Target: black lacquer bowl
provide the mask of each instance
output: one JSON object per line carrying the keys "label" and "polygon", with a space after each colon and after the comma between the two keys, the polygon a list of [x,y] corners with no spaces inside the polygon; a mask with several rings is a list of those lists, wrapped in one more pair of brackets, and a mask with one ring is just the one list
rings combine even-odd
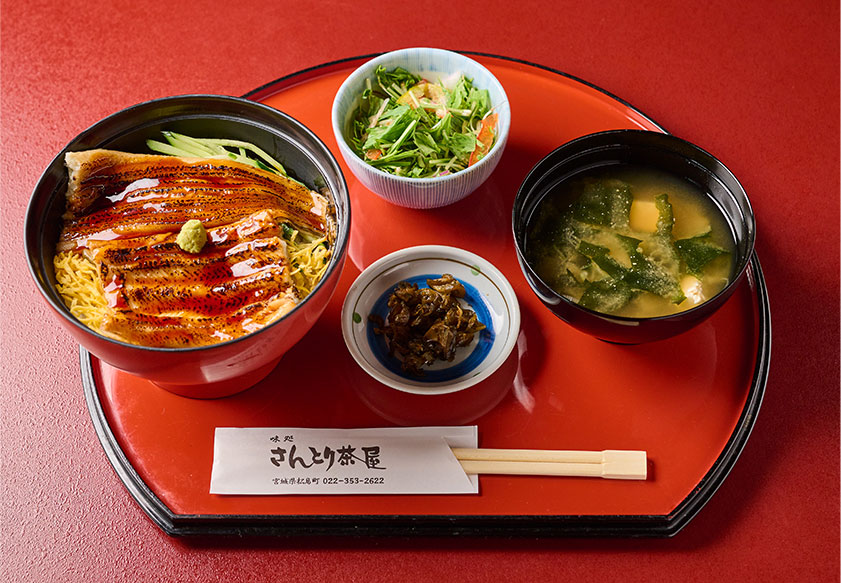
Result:
{"label": "black lacquer bowl", "polygon": [[[335,290],[346,258],[350,224],[350,203],[346,183],[338,163],[320,139],[300,122],[273,108],[241,98],[217,95],[184,95],[163,98],[135,105],[104,118],[73,139],[53,160],[34,189],[28,208],[25,229],[26,248],[30,271],[39,290],[58,317],[61,324],[83,347],[102,360],[120,369],[149,380],[174,393],[195,398],[213,398],[230,395],[252,386],[272,371],[284,353],[308,332],[325,308]],[[65,152],[102,148],[132,152],[148,152],[145,142],[149,138],[160,139],[162,130],[171,130],[197,137],[221,137],[251,142],[284,164],[292,176],[310,187],[324,190],[335,208],[337,231],[333,253],[325,275],[312,292],[291,311],[271,324],[251,334],[209,346],[181,348],[154,348],[124,343],[98,334],[74,318],[57,291],[52,261],[65,207],[67,176],[64,160]]]}
{"label": "black lacquer bowl", "polygon": [[[603,340],[623,344],[635,344],[665,339],[687,331],[710,316],[723,305],[743,279],[754,251],[755,235],[755,222],[753,210],[744,189],[730,170],[714,156],[693,144],[669,134],[640,130],[618,130],[595,133],[578,138],[557,148],[540,161],[529,173],[518,191],[513,208],[513,232],[519,263],[533,291],[554,314],[577,329]],[[727,286],[713,297],[693,308],[673,315],[647,318],[632,318],[608,315],[585,308],[558,293],[543,281],[527,260],[528,231],[542,199],[561,183],[583,173],[611,165],[636,165],[664,171],[687,181],[709,196],[725,217],[736,245],[732,275]]]}

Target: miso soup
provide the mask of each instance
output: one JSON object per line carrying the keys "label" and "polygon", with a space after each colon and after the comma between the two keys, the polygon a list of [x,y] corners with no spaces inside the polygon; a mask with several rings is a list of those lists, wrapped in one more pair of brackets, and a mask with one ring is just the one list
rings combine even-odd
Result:
{"label": "miso soup", "polygon": [[559,183],[542,200],[535,211],[525,242],[525,253],[528,261],[542,280],[560,294],[583,306],[603,313],[634,318],[663,316],[687,310],[709,300],[725,287],[732,276],[735,243],[725,218],[710,198],[692,184],[668,173],[648,168],[625,165],[613,165],[591,170]]}

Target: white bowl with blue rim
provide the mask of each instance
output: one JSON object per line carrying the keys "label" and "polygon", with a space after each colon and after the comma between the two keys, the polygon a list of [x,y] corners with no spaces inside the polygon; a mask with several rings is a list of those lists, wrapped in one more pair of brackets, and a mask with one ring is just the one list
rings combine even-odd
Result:
{"label": "white bowl with blue rim", "polygon": [[[426,245],[403,249],[382,257],[363,271],[349,289],[342,308],[341,323],[344,340],[351,354],[362,369],[379,382],[402,392],[426,395],[441,395],[466,389],[491,376],[505,361],[516,344],[520,326],[520,312],[517,297],[511,285],[498,269],[480,256],[458,248],[434,245]],[[376,333],[368,316],[375,314],[387,321],[388,312],[387,299],[401,281],[416,283],[419,288],[428,287],[425,280],[438,278],[449,273],[464,285],[467,294],[459,302],[474,311],[485,329],[475,334],[471,344],[457,349],[453,361],[439,361],[423,368],[424,376],[414,376],[403,371],[398,356],[389,354],[388,342],[384,336]]]}
{"label": "white bowl with blue rim", "polygon": [[[511,121],[511,113],[507,96],[501,84],[488,69],[473,59],[456,52],[434,48],[407,48],[386,53],[369,60],[352,72],[339,88],[332,105],[332,127],[341,154],[350,170],[365,187],[387,201],[407,208],[426,209],[446,206],[465,198],[481,186],[497,166],[506,145]],[[498,114],[496,142],[486,156],[468,168],[448,175],[425,178],[416,178],[394,175],[373,167],[353,152],[346,139],[352,118],[368,79],[375,80],[374,72],[380,64],[388,70],[401,67],[418,76],[432,80],[443,80],[445,87],[450,79],[454,84],[462,73],[472,81],[475,87],[488,90],[493,110]]]}

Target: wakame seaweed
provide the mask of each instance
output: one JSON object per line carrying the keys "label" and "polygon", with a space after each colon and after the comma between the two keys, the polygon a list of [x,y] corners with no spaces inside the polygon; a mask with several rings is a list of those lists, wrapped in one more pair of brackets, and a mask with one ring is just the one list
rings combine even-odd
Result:
{"label": "wakame seaweed", "polygon": [[541,240],[543,244],[535,251],[533,245],[530,252],[532,263],[548,266],[553,273],[552,279],[582,306],[605,313],[615,313],[621,310],[638,295],[644,293],[654,294],[677,306],[688,298],[681,283],[688,274],[699,279],[705,267],[712,261],[729,252],[713,240],[709,232],[693,237],[676,240],[674,236],[675,214],[668,193],[660,193],[644,204],[657,216],[650,214],[648,232],[632,229],[631,213],[634,202],[632,187],[628,182],[614,178],[590,178],[576,180],[567,192],[568,198],[546,198],[532,230],[532,240]]}

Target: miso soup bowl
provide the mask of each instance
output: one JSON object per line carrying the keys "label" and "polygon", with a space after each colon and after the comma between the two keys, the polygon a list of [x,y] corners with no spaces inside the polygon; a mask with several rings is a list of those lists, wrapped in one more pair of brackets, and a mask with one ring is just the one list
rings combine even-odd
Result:
{"label": "miso soup bowl", "polygon": [[[274,369],[283,355],[308,332],[324,310],[335,289],[345,260],[350,221],[350,206],[346,183],[336,160],[322,142],[306,127],[288,115],[266,106],[240,98],[212,95],[186,95],[160,99],[135,105],[101,120],[72,140],[51,162],[36,185],[28,207],[25,224],[25,242],[29,268],[36,285],[64,329],[83,347],[99,359],[117,368],[150,381],[171,392],[188,397],[213,398],[234,394],[257,383]],[[149,137],[159,139],[164,128],[197,137],[225,137],[254,143],[281,162],[292,176],[314,189],[325,189],[335,208],[337,227],[335,246],[326,274],[311,293],[284,317],[254,333],[214,345],[191,348],[155,348],[123,343],[98,334],[72,316],[56,289],[53,258],[65,208],[67,176],[64,160],[65,152],[102,148],[148,154],[145,142]]]}
{"label": "miso soup bowl", "polygon": [[[750,202],[741,184],[729,169],[713,155],[682,139],[669,134],[640,130],[615,130],[586,135],[562,145],[543,158],[528,174],[515,197],[512,220],[516,251],[521,268],[532,290],[549,310],[574,328],[603,340],[623,344],[635,344],[665,339],[686,332],[708,318],[725,303],[742,280],[754,251],[755,235],[755,218]],[[527,259],[528,234],[538,207],[544,197],[561,183],[588,171],[620,163],[641,166],[667,172],[694,185],[709,198],[724,216],[735,243],[732,272],[726,287],[713,297],[693,308],[676,314],[658,317],[638,318],[614,316],[587,309],[558,293],[544,282]]]}

